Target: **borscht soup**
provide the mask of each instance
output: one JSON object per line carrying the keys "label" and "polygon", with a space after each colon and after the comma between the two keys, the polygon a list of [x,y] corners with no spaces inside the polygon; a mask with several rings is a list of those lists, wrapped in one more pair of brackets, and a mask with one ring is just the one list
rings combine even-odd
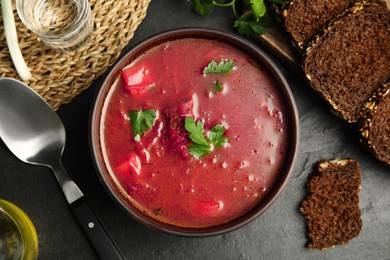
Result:
{"label": "borscht soup", "polygon": [[203,228],[221,225],[242,216],[261,202],[272,188],[284,166],[288,151],[290,120],[279,89],[265,71],[251,57],[228,44],[215,40],[189,37],[170,40],[152,46],[122,69],[106,95],[100,119],[100,141],[102,156],[112,181],[123,197],[141,212],[158,221],[179,227],[192,228]]}

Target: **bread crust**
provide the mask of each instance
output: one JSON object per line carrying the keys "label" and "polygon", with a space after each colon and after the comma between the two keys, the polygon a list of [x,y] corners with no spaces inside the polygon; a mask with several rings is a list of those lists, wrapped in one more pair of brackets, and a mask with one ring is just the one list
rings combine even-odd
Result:
{"label": "bread crust", "polygon": [[360,113],[359,124],[359,131],[361,135],[361,142],[365,144],[368,148],[377,158],[388,166],[390,166],[390,82],[387,82],[377,89],[364,105]]}

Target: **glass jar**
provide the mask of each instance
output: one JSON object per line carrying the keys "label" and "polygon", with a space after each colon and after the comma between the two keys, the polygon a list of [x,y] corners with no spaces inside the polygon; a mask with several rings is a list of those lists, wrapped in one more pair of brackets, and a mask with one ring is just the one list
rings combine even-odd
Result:
{"label": "glass jar", "polygon": [[0,259],[5,260],[36,260],[38,256],[38,240],[35,228],[34,228],[33,224],[27,215],[17,206],[7,201],[0,199]]}
{"label": "glass jar", "polygon": [[19,16],[24,25],[34,33],[48,46],[55,49],[66,51],[72,51],[84,45],[91,37],[94,27],[92,11],[88,0],[16,0],[16,8]]}

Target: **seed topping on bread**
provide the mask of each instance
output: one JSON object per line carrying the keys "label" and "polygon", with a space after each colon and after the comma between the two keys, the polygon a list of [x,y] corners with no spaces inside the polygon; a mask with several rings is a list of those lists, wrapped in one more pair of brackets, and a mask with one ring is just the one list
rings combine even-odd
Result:
{"label": "seed topping on bread", "polygon": [[365,104],[360,113],[359,126],[359,131],[361,134],[361,140],[379,160],[390,166],[390,82],[384,84],[378,89],[373,94]]}

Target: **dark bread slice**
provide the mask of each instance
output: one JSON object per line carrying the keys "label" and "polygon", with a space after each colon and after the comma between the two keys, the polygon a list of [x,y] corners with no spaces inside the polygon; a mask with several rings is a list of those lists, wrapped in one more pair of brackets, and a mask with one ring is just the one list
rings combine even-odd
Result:
{"label": "dark bread slice", "polygon": [[309,243],[307,245],[309,249],[313,249],[322,250],[334,247],[337,245],[345,244],[360,233],[362,226],[361,213],[359,205],[359,194],[361,186],[360,173],[360,168],[357,162],[351,159],[335,159],[328,161],[323,161],[319,162],[316,169],[311,175],[307,185],[308,189],[311,194],[302,202],[300,209],[307,222]]}
{"label": "dark bread slice", "polygon": [[360,118],[359,120],[360,126],[359,130],[362,136],[361,140],[377,158],[389,166],[390,166],[390,82],[384,84],[378,89],[374,93],[365,104],[360,113]]}
{"label": "dark bread slice", "polygon": [[312,86],[319,93],[329,102],[336,112],[349,122],[356,122],[362,107],[377,87],[387,81],[390,77],[390,11],[385,7],[372,3],[363,3],[349,9],[326,29],[322,35],[316,36],[314,41],[307,48],[304,61],[304,71]]}
{"label": "dark bread slice", "polygon": [[[283,6],[282,15],[286,29],[291,35],[296,44],[300,48],[304,48],[314,36],[322,30],[331,21],[346,10],[348,8],[360,1],[358,0],[292,0]],[[385,6],[387,6],[385,2],[381,0],[373,1],[371,2],[377,2]]]}
{"label": "dark bread slice", "polygon": [[287,5],[286,5],[283,11],[283,17],[286,29],[290,34],[300,48],[304,48],[311,39],[325,26],[334,18],[348,8],[356,0],[314,0],[310,1],[306,0],[293,0]]}

